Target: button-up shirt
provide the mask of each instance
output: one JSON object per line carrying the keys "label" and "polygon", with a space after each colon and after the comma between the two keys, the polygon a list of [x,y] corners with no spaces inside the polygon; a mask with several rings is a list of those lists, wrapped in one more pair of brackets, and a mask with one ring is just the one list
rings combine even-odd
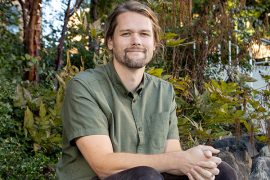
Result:
{"label": "button-up shirt", "polygon": [[69,83],[67,88],[62,111],[63,129],[63,154],[57,166],[57,174],[59,179],[88,179],[96,175],[95,174],[82,155],[74,143],[74,139],[84,136],[97,135],[108,135],[112,143],[114,152],[123,152],[147,154],[152,154],[163,153],[165,149],[166,140],[171,139],[179,139],[177,124],[176,109],[176,104],[174,98],[174,93],[172,85],[165,81],[151,75],[144,73],[142,81],[138,88],[133,92],[129,92],[122,83],[111,61],[107,65],[101,66],[95,69],[87,70],[76,75]]}

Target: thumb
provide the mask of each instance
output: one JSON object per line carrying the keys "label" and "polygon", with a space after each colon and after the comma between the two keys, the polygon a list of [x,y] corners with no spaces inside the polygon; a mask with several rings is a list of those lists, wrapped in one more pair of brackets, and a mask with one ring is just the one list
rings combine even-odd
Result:
{"label": "thumb", "polygon": [[203,151],[204,155],[208,158],[211,158],[212,156],[212,152],[209,150],[205,150]]}

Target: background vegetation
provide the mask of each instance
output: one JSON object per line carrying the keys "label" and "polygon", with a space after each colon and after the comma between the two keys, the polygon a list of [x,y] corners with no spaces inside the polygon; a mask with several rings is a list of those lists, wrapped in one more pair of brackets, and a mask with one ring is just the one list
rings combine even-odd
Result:
{"label": "background vegetation", "polygon": [[[62,12],[58,12],[58,18],[63,22],[60,28],[52,26],[52,21],[45,18],[42,10],[45,6],[49,6],[50,1],[14,0],[0,0],[0,96],[0,179],[55,179],[55,165],[61,153],[61,122],[60,113],[66,82],[80,71],[106,63],[111,58],[103,45],[104,25],[107,16],[114,6],[125,0],[95,0],[89,1],[85,0],[67,1],[62,2]],[[244,73],[251,70],[249,49],[252,43],[259,42],[260,38],[270,38],[269,20],[270,6],[269,0],[246,1],[242,0],[199,0],[187,1],[165,0],[141,0],[152,8],[158,14],[163,31],[162,40],[162,45],[148,69],[149,73],[171,82],[174,86],[177,95],[176,99],[178,107],[179,128],[182,145],[186,148],[199,143],[209,143],[218,138],[230,135],[239,137],[241,133],[248,133],[262,141],[269,142],[270,124],[270,76],[262,75],[268,85],[262,90],[253,89],[245,83],[254,80]],[[222,80],[221,72],[226,72],[227,78]],[[230,43],[237,47],[230,49]]]}

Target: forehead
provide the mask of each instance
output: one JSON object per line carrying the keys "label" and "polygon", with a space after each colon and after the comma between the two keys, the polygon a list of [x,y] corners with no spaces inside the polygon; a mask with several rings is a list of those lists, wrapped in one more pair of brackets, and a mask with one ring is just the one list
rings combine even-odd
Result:
{"label": "forehead", "polygon": [[153,27],[152,22],[150,18],[144,15],[134,12],[124,12],[118,16],[116,20],[117,22],[116,31],[123,30],[144,30],[153,31]]}

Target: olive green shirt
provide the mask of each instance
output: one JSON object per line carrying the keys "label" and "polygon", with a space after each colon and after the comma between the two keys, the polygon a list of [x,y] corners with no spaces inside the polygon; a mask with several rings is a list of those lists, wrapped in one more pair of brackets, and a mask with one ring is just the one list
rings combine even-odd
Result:
{"label": "olive green shirt", "polygon": [[173,88],[169,83],[151,75],[144,73],[143,79],[136,91],[132,93],[126,90],[114,68],[113,63],[111,62],[106,65],[79,73],[69,82],[66,93],[62,111],[63,127],[63,154],[57,165],[57,175],[59,179],[67,180],[70,179],[89,179],[96,175],[87,163],[73,141],[74,139],[82,136],[97,135],[108,135],[111,140],[114,152],[123,152],[147,154],[152,154],[163,153],[165,148],[166,139],[179,139],[177,124],[176,107]]}

